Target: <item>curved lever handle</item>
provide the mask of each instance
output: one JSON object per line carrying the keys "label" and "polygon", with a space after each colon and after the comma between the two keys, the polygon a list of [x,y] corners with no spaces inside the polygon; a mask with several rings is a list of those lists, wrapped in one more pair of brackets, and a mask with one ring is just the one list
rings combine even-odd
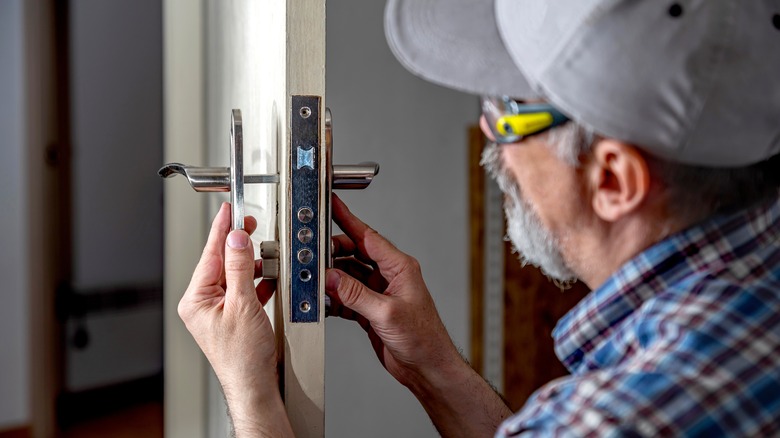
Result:
{"label": "curved lever handle", "polygon": [[333,165],[333,189],[364,189],[369,186],[373,179],[379,172],[380,165],[374,162],[366,162],[355,165]]}
{"label": "curved lever handle", "polygon": [[184,175],[194,190],[198,192],[226,192],[230,191],[230,172],[228,167],[199,167],[189,166],[179,163],[169,163],[164,166],[158,171],[158,175],[164,178],[169,178],[179,174]]}
{"label": "curved lever handle", "polygon": [[[178,174],[184,175],[195,191],[200,192],[230,192],[230,169],[227,167],[201,167],[189,166],[179,163],[168,163],[158,171],[158,175],[164,178],[170,178]],[[244,175],[244,184],[275,184],[279,182],[279,176],[275,174],[271,175]]]}

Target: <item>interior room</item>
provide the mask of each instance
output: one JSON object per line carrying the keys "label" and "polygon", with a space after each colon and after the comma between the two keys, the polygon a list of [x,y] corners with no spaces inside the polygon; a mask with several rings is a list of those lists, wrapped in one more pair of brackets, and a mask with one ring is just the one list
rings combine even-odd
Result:
{"label": "interior room", "polygon": [[[5,280],[0,309],[0,437],[228,437],[229,426],[220,385],[175,312],[205,240],[209,223],[227,194],[194,193],[182,178],[163,180],[156,173],[165,162],[189,160],[195,166],[228,166],[228,111],[241,97],[231,84],[246,79],[224,45],[262,45],[253,30],[233,30],[239,11],[255,14],[249,1],[106,0],[3,0],[0,4],[0,176],[2,191],[0,276]],[[428,83],[406,71],[392,56],[382,28],[384,2],[327,1],[325,97],[333,118],[334,154],[338,163],[377,162],[382,170],[365,190],[338,192],[354,213],[419,262],[445,327],[463,356],[517,409],[537,387],[566,371],[554,358],[549,334],[556,320],[584,293],[584,286],[557,302],[557,289],[532,267],[521,268],[505,240],[501,194],[478,164],[485,140],[478,130],[479,102],[475,97]],[[343,437],[438,436],[435,428],[412,394],[392,379],[379,364],[363,331],[351,321],[329,317],[324,327],[324,435]],[[248,166],[274,168],[269,156],[260,156],[246,121]],[[184,257],[172,254],[171,229],[182,234]],[[512,358],[514,343],[536,345],[533,354]],[[530,290],[522,299],[510,298],[511,283]],[[504,319],[510,310],[530,318]],[[247,203],[259,196],[247,188]],[[177,210],[183,201],[189,210]]]}

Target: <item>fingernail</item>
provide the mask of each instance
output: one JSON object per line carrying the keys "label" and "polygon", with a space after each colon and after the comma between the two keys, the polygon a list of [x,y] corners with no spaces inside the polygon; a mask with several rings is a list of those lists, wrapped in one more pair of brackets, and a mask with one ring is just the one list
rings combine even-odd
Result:
{"label": "fingernail", "polygon": [[241,230],[236,230],[229,233],[227,239],[227,243],[231,248],[238,249],[242,249],[247,247],[249,243],[249,236],[245,231]]}
{"label": "fingernail", "polygon": [[326,273],[326,289],[329,290],[334,291],[338,289],[340,282],[340,275],[335,271],[331,270]]}

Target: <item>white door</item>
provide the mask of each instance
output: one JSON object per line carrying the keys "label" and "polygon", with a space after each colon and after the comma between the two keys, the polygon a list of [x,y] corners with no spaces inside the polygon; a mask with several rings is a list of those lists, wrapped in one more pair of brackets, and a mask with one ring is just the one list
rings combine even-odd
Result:
{"label": "white door", "polygon": [[[244,174],[280,174],[280,185],[245,185],[246,213],[257,217],[259,226],[253,237],[255,242],[277,240],[280,244],[280,271],[276,299],[267,306],[275,327],[284,359],[283,396],[297,437],[324,435],[324,258],[317,258],[307,270],[314,276],[305,282],[311,299],[299,304],[295,284],[303,278],[291,256],[294,243],[291,234],[298,225],[290,215],[308,201],[317,218],[311,224],[318,238],[310,245],[324,248],[325,233],[316,232],[327,225],[325,203],[325,153],[315,157],[319,164],[309,170],[316,171],[321,191],[307,201],[298,199],[292,190],[299,166],[295,167],[290,138],[300,134],[290,126],[304,113],[299,100],[306,99],[308,126],[319,140],[325,137],[325,0],[277,0],[269,3],[249,0],[191,2],[184,0],[166,0],[164,14],[165,40],[165,84],[166,162],[177,161],[196,166],[228,166],[230,115],[233,108],[243,112]],[[178,319],[175,309],[201,250],[209,222],[226,196],[193,193],[183,180],[166,183],[166,436],[226,436],[228,426],[222,395],[210,369]],[[300,309],[306,309],[306,322],[293,322]]]}

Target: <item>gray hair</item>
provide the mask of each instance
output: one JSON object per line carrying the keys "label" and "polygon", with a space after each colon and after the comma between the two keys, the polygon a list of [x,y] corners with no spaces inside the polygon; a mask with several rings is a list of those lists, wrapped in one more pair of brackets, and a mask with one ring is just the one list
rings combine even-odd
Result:
{"label": "gray hair", "polygon": [[[646,159],[652,177],[658,181],[665,190],[667,205],[677,218],[690,222],[701,220],[714,214],[725,213],[745,208],[760,202],[775,198],[780,194],[780,155],[775,155],[769,159],[747,167],[731,168],[716,168],[683,164],[654,156],[640,149]],[[577,168],[591,152],[594,143],[601,137],[590,128],[574,121],[546,132],[546,142],[563,161]]]}

